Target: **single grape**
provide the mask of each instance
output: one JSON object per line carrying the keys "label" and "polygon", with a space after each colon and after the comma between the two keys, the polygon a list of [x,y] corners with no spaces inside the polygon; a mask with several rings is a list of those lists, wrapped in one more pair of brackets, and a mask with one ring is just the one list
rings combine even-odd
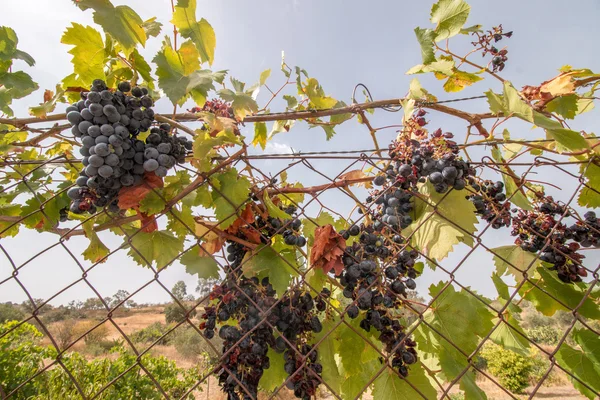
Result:
{"label": "single grape", "polygon": [[84,146],[85,147],[81,147],[79,151],[82,156],[90,156],[90,153],[89,148]]}
{"label": "single grape", "polygon": [[81,110],[81,116],[84,120],[91,121],[93,120],[94,116],[89,110],[88,108],[83,108],[85,109]]}
{"label": "single grape", "polygon": [[83,119],[79,111],[72,111],[67,114],[67,119],[71,125],[76,125],[80,124],[83,120]]}
{"label": "single grape", "polygon": [[98,175],[102,176],[100,177],[108,178],[112,175],[113,171],[113,168],[110,166],[106,165],[102,165],[102,166],[98,168]]}
{"label": "single grape", "polygon": [[144,94],[141,88],[139,87],[135,87],[131,90],[131,94],[136,97],[139,98],[143,96]]}
{"label": "single grape", "polygon": [[98,155],[91,155],[88,160],[90,165],[93,167],[99,168],[100,166],[104,165],[104,158]]}
{"label": "single grape", "polygon": [[122,146],[124,142],[123,143],[123,139],[121,136],[114,134],[108,138],[109,143],[114,146]]}
{"label": "single grape", "polygon": [[373,184],[377,186],[382,186],[385,182],[386,179],[385,176],[381,175],[377,175],[373,181]]}
{"label": "single grape", "polygon": [[76,125],[71,128],[71,133],[72,133],[74,137],[81,137],[82,135],[82,134],[79,130],[77,125]]}
{"label": "single grape", "polygon": [[118,90],[125,93],[131,91],[131,86],[130,82],[126,81],[123,81],[118,84]]}
{"label": "single grape", "polygon": [[118,165],[120,161],[119,157],[115,154],[110,154],[104,159],[104,163],[109,166],[114,167]]}
{"label": "single grape", "polygon": [[429,179],[431,183],[435,185],[443,182],[443,176],[441,172],[435,171],[429,175]]}
{"label": "single grape", "polygon": [[94,104],[90,104],[89,108],[88,106],[89,111],[93,114],[94,117],[99,117],[103,115],[103,107],[101,104],[95,103]]}
{"label": "single grape", "polygon": [[100,95],[102,100],[111,101],[113,98],[113,94],[108,90],[104,90],[100,92]]}
{"label": "single grape", "polygon": [[109,137],[114,134],[115,130],[112,125],[106,124],[105,124],[100,127],[100,128],[102,135]]}
{"label": "single grape", "polygon": [[164,177],[167,176],[168,171],[167,168],[163,166],[159,166],[155,171],[156,176],[160,177]]}
{"label": "single grape", "polygon": [[153,103],[153,101],[151,97],[147,96],[143,96],[141,99],[141,103],[144,107],[148,108],[152,107]]}
{"label": "single grape", "polygon": [[170,143],[160,143],[157,147],[157,149],[159,153],[168,154],[171,152],[172,147]]}
{"label": "single grape", "polygon": [[97,155],[104,157],[111,153],[107,143],[100,143],[95,146],[95,151]]}
{"label": "single grape", "polygon": [[132,186],[134,182],[134,178],[131,174],[127,173],[125,174],[124,174],[120,177],[120,181],[123,186]]}
{"label": "single grape", "polygon": [[144,155],[145,159],[157,159],[159,155],[159,151],[157,149],[150,147],[146,149],[145,148]]}
{"label": "single grape", "polygon": [[82,138],[82,145],[86,147],[90,147],[95,145],[96,143],[94,138],[90,136],[85,136],[83,137]]}
{"label": "single grape", "polygon": [[[79,199],[81,198],[80,189],[76,187],[72,187],[67,191],[67,195],[70,199],[75,200]],[[86,182],[87,184],[87,180],[86,178]]]}
{"label": "single grape", "polygon": [[143,167],[144,170],[150,172],[157,170],[157,169],[159,166],[158,161],[154,159],[149,159],[144,162]]}
{"label": "single grape", "polygon": [[108,137],[101,135],[95,138],[95,143],[96,145],[102,143],[108,144]]}
{"label": "single grape", "polygon": [[107,104],[109,105],[105,105],[102,110],[103,114],[107,116],[112,115],[119,115],[119,114],[115,106],[111,104]]}
{"label": "single grape", "polygon": [[78,128],[81,133],[87,133],[88,129],[93,125],[91,122],[87,121],[82,121],[78,124]]}
{"label": "single grape", "polygon": [[93,125],[89,127],[87,131],[87,134],[93,138],[96,138],[101,135],[100,127],[96,125]]}

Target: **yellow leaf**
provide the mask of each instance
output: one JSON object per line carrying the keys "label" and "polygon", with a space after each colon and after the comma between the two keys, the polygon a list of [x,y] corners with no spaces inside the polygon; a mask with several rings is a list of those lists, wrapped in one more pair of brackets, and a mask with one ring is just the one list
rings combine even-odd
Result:
{"label": "yellow leaf", "polygon": [[[362,170],[358,169],[354,170],[352,170],[343,174],[339,177],[339,180],[355,180],[363,178],[367,178],[367,176]],[[371,181],[367,181],[363,182],[352,183],[348,186],[352,186],[354,185],[359,186],[363,186],[368,189],[372,188],[372,184]]]}
{"label": "yellow leaf", "polygon": [[545,83],[540,87],[540,91],[545,93],[549,93],[554,96],[557,96],[571,93],[574,91],[575,87],[574,83],[570,74],[563,74]]}

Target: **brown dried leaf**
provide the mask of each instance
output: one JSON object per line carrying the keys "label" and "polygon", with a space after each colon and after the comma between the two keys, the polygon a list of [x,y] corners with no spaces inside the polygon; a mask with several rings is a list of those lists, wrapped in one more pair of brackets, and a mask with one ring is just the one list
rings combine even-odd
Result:
{"label": "brown dried leaf", "polygon": [[139,207],[140,203],[145,197],[149,193],[155,188],[162,188],[164,184],[163,180],[152,172],[146,172],[144,176],[144,180],[142,184],[134,187],[124,187],[119,192],[119,208],[124,210]]}
{"label": "brown dried leaf", "polygon": [[310,261],[313,266],[317,268],[322,268],[325,273],[329,273],[333,269],[336,275],[342,274],[344,267],[342,259],[346,245],[346,243],[342,236],[336,232],[332,225],[327,225],[316,228],[314,236],[314,243],[311,252]]}
{"label": "brown dried leaf", "polygon": [[[369,178],[365,175],[364,171],[360,169],[356,169],[345,173],[340,176],[339,176],[338,180],[355,180],[365,178]],[[367,180],[369,181],[354,183],[350,184],[349,186],[355,185],[358,186],[363,186],[367,189],[371,189],[372,188],[372,184],[371,180]]]}
{"label": "brown dried leaf", "polygon": [[51,101],[54,96],[54,92],[50,90],[46,89],[44,93],[43,98],[44,103],[47,102]]}
{"label": "brown dried leaf", "polygon": [[567,73],[563,73],[552,79],[548,81],[542,83],[539,90],[543,93],[547,93],[553,96],[558,96],[573,93],[575,88],[575,84],[572,77]]}

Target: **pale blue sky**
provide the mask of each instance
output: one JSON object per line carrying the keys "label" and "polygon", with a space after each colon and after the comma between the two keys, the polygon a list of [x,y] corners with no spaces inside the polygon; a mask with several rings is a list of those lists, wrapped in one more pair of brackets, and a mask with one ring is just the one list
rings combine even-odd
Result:
{"label": "pale blue sky", "polygon": [[[287,64],[304,67],[311,76],[317,78],[329,95],[349,103],[354,84],[365,83],[377,99],[401,97],[406,93],[410,79],[404,72],[421,61],[419,48],[413,32],[414,26],[429,27],[430,1],[411,1],[261,0],[255,1],[198,1],[198,17],[205,17],[212,25],[218,37],[214,69],[229,69],[232,76],[252,84],[264,69],[271,68],[273,72],[268,84],[273,90],[285,80],[279,71],[281,52],[285,51]],[[597,0],[583,0],[566,4],[562,1],[522,0],[471,0],[472,9],[468,25],[478,23],[487,28],[502,23],[506,30],[514,30],[513,38],[501,44],[508,45],[509,62],[501,75],[518,86],[537,84],[556,75],[556,70],[564,64],[600,71],[598,48],[600,4]],[[23,67],[40,85],[41,90],[28,98],[14,103],[15,114],[23,116],[27,113],[26,106],[39,103],[44,89],[50,89],[72,70],[67,46],[60,44],[60,36],[71,21],[93,25],[90,12],[83,13],[68,0],[31,0],[2,0],[0,24],[11,26],[18,33],[21,49],[31,54],[38,62],[35,68]],[[329,143],[320,129],[308,130],[306,124],[300,123],[289,133],[278,135],[266,150],[273,153],[289,151],[290,146],[296,150],[308,151],[364,149],[373,147],[367,130],[354,122],[348,122]],[[18,274],[34,297],[47,298],[81,276],[78,266],[62,247],[58,246],[34,260]],[[151,271],[137,266],[121,251],[89,273],[89,279],[105,297],[119,289],[134,290],[152,278]],[[490,296],[496,295],[490,280],[490,256],[478,249],[457,272],[457,280]],[[24,232],[15,239],[3,239],[3,243],[18,266],[38,251],[56,243],[56,235]],[[170,0],[133,0],[112,2],[130,5],[145,19],[155,16],[164,23],[163,34],[170,33]],[[480,94],[489,88],[498,89],[498,82],[490,79],[460,93],[448,94],[443,92],[440,82],[431,77],[421,76],[421,83],[441,100]],[[176,263],[161,274],[161,281],[168,287],[183,278],[193,290],[195,279]],[[441,126],[462,138],[465,133],[465,124],[442,115],[431,115],[431,126]],[[90,289],[80,282],[52,302],[59,303],[92,296]],[[0,286],[0,301],[23,301],[25,297],[21,289],[12,281]],[[139,302],[168,300],[167,293],[154,283],[134,299]],[[290,170],[290,178],[304,180],[305,185],[327,183],[324,179],[302,167]],[[400,123],[401,115],[379,111],[370,119],[375,127]],[[594,131],[598,121],[598,111],[583,115],[572,127]],[[349,163],[322,161],[314,164],[332,178]],[[430,283],[447,278],[444,273],[427,271],[417,282],[422,293]],[[341,207],[340,212],[348,212],[350,204],[337,194],[332,193],[322,197],[326,204]],[[493,246],[510,243],[512,239],[505,230],[503,234],[487,233],[483,240]],[[74,254],[80,255],[85,239],[73,238],[65,244]],[[149,61],[160,47],[160,39],[152,39],[143,53]],[[573,183],[551,175],[553,171],[540,171],[540,176],[549,176],[567,192]],[[0,254],[0,281],[13,272],[8,261]],[[286,163],[268,162],[255,165],[275,174]],[[486,102],[474,101],[461,104],[469,110],[482,111],[486,109]],[[468,49],[470,39],[461,36],[452,47],[458,52]],[[464,248],[442,263],[450,268],[468,251]],[[392,129],[377,134],[383,147],[396,135]],[[519,131],[515,124],[512,134],[517,137],[540,137],[540,132]],[[111,239],[109,234],[101,234],[111,249],[118,247],[120,240]],[[169,101],[162,100],[155,108],[159,111],[172,111]],[[282,111],[282,102],[273,102],[271,111]],[[264,90],[258,100],[263,103],[268,97]],[[243,132],[251,137],[251,125]]]}

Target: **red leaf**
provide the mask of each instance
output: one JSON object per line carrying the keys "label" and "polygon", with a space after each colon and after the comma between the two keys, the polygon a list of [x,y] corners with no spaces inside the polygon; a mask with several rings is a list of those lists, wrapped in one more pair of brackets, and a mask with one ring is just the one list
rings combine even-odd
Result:
{"label": "red leaf", "polygon": [[136,211],[140,217],[141,225],[142,223],[142,231],[146,233],[151,233],[157,230],[158,230],[158,225],[155,217],[154,216],[150,216],[138,210],[140,209],[136,207],[135,208]]}
{"label": "red leaf", "polygon": [[329,273],[333,269],[336,275],[342,274],[344,267],[342,259],[346,247],[346,243],[342,236],[336,232],[331,224],[319,227],[315,230],[314,243],[311,252],[310,260],[312,265],[318,268],[322,268],[325,273]]}
{"label": "red leaf", "polygon": [[119,208],[124,210],[138,207],[140,203],[145,197],[150,192],[155,188],[162,188],[164,184],[163,180],[152,172],[145,172],[143,183],[137,186],[131,187],[124,187],[119,192],[119,203],[118,201]]}

